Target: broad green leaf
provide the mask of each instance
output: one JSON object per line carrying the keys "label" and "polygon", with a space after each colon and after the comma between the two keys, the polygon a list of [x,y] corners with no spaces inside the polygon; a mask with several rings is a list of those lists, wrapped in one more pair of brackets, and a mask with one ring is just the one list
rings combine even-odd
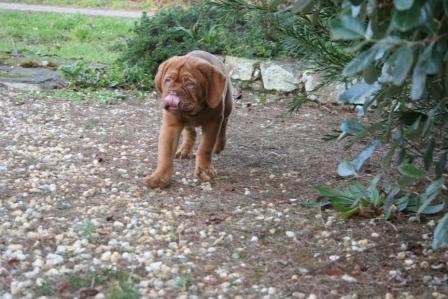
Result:
{"label": "broad green leaf", "polygon": [[439,221],[435,229],[433,238],[432,247],[433,249],[437,249],[448,245],[448,213],[446,213],[443,218]]}
{"label": "broad green leaf", "polygon": [[441,204],[426,206],[421,213],[422,214],[436,214],[440,212],[444,209],[445,205],[445,203],[441,203]]}
{"label": "broad green leaf", "polygon": [[409,177],[416,178],[424,176],[425,172],[411,164],[405,163],[404,163],[399,166],[399,171],[404,175]]}
{"label": "broad green leaf", "polygon": [[353,160],[352,164],[354,167],[355,171],[359,171],[364,163],[373,153],[380,143],[378,140],[376,140],[370,144]]}
{"label": "broad green leaf", "polygon": [[378,72],[376,68],[372,65],[370,65],[362,71],[362,74],[361,74],[364,79],[366,83],[371,84],[378,80]]}
{"label": "broad green leaf", "polygon": [[345,15],[334,19],[330,21],[330,30],[332,39],[337,40],[351,40],[364,38],[365,29],[363,24],[357,19],[347,15]]}
{"label": "broad green leaf", "polygon": [[355,199],[349,200],[342,198],[329,198],[331,206],[335,208],[336,210],[340,212],[344,212],[348,210],[358,206],[360,201]]}
{"label": "broad green leaf", "polygon": [[424,193],[420,195],[420,198],[422,203],[420,207],[418,209],[417,214],[419,214],[423,212],[432,202],[437,196],[439,193],[443,185],[443,177],[440,178],[432,182],[426,189]]}
{"label": "broad green leaf", "polygon": [[425,89],[426,77],[427,73],[429,69],[430,61],[432,50],[432,45],[428,45],[423,51],[419,56],[419,57],[413,71],[412,79],[411,98],[414,100],[420,99],[422,96]]}
{"label": "broad green leaf", "polygon": [[384,65],[382,71],[383,73],[381,77],[384,81],[382,82],[392,82],[394,85],[399,86],[403,84],[406,79],[411,68],[413,64],[413,52],[411,47],[405,45],[401,47],[391,55]]}
{"label": "broad green leaf", "polygon": [[440,189],[443,185],[444,180],[442,179],[444,178],[440,178],[434,181],[426,188],[425,193],[428,197],[434,196],[438,194],[440,190]]}
{"label": "broad green leaf", "polygon": [[371,190],[377,187],[377,185],[379,182],[381,178],[381,176],[382,175],[378,174],[370,180],[367,186],[367,189],[370,190]]}
{"label": "broad green leaf", "polygon": [[[431,33],[435,34],[439,22],[436,23],[434,20],[434,2],[436,1],[424,1],[424,3],[420,10],[419,24],[429,33]],[[423,3],[419,1],[418,3]]]}
{"label": "broad green leaf", "polygon": [[349,186],[349,190],[352,195],[356,198],[359,199],[365,197],[363,198],[368,198],[369,196],[369,192],[366,187],[359,183],[360,182],[355,182]]}
{"label": "broad green leaf", "polygon": [[362,133],[366,130],[364,126],[356,120],[354,119],[350,119],[343,121],[340,126],[341,131],[348,134],[352,134],[356,135]]}
{"label": "broad green leaf", "polygon": [[409,195],[406,195],[402,197],[397,199],[395,202],[395,204],[398,210],[401,211],[405,210],[408,206],[409,202]]}
{"label": "broad green leaf", "polygon": [[392,17],[392,21],[395,27],[396,28],[401,31],[404,32],[408,31],[419,25],[420,21],[420,12],[421,6],[419,5],[414,5],[409,9],[401,11],[395,10]]}
{"label": "broad green leaf", "polygon": [[383,205],[384,213],[386,216],[387,217],[394,202],[396,196],[400,190],[400,188],[398,187],[394,187],[387,195],[384,201],[384,207]]}
{"label": "broad green leaf", "polygon": [[339,175],[343,177],[347,176],[351,176],[356,174],[356,171],[354,165],[353,166],[352,162],[342,161],[338,166],[337,171]]}
{"label": "broad green leaf", "polygon": [[406,10],[413,6],[414,1],[412,0],[394,0],[394,5],[396,9],[401,11],[402,10]]}
{"label": "broad green leaf", "polygon": [[431,139],[427,147],[423,157],[424,159],[424,167],[427,172],[430,168],[433,162],[433,156],[436,143],[434,138],[431,138]]}
{"label": "broad green leaf", "polygon": [[352,201],[351,195],[349,193],[341,191],[337,189],[325,186],[320,186],[316,189],[318,189],[320,195],[325,197],[332,198],[344,198],[348,200],[348,201]]}
{"label": "broad green leaf", "polygon": [[367,68],[372,66],[373,62],[377,60],[382,58],[389,47],[381,44],[377,44],[362,52],[351,61],[346,66],[343,71],[343,75],[347,76],[347,77],[355,75],[361,72]]}
{"label": "broad green leaf", "polygon": [[445,54],[446,52],[447,54],[447,46],[445,41],[441,42],[439,42],[435,44],[432,51],[431,56],[429,60],[429,64],[427,70],[427,74],[433,75],[436,74],[443,65],[443,58]]}
{"label": "broad green leaf", "polygon": [[355,207],[357,208],[354,208],[342,213],[339,217],[340,218],[348,218],[352,216],[357,215],[359,212],[359,207]]}
{"label": "broad green leaf", "polygon": [[380,207],[382,204],[382,200],[379,193],[378,189],[375,188],[371,190],[370,202],[376,207]]}
{"label": "broad green leaf", "polygon": [[366,98],[371,95],[375,92],[379,90],[381,86],[377,83],[372,84],[368,84],[364,82],[363,82],[353,86],[349,89],[345,91],[340,95],[339,100],[343,102],[343,103],[358,104],[363,104]]}

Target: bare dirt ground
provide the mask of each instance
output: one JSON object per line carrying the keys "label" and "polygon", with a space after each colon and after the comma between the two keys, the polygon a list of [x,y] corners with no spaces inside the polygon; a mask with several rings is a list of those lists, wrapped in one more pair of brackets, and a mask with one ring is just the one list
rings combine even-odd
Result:
{"label": "bare dirt ground", "polygon": [[[296,114],[288,114],[283,101],[261,105],[249,105],[250,99],[238,100],[230,122],[227,148],[214,162],[219,174],[211,184],[201,184],[192,177],[194,160],[176,161],[172,187],[162,192],[145,189],[141,179],[155,167],[157,140],[161,113],[154,95],[144,101],[130,98],[124,102],[113,105],[89,104],[65,101],[37,94],[25,94],[0,87],[0,272],[0,298],[139,298],[286,298],[447,298],[448,252],[441,250],[433,253],[430,246],[434,222],[424,218],[422,223],[409,222],[405,215],[389,224],[383,218],[338,220],[334,211],[308,208],[306,204],[317,200],[316,184],[341,185],[335,171],[338,160],[350,158],[353,153],[345,151],[342,144],[322,141],[322,136],[337,127],[342,119],[353,116],[351,112],[340,107],[307,105]],[[126,282],[110,273],[125,273]]]}

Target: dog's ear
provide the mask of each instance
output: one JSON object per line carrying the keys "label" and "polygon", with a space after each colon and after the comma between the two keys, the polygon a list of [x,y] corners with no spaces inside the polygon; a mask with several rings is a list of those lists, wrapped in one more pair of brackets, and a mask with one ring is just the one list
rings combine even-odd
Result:
{"label": "dog's ear", "polygon": [[198,66],[205,78],[206,82],[205,91],[206,89],[205,99],[207,103],[210,108],[215,108],[219,105],[222,100],[223,93],[226,86],[226,77],[223,72],[222,72],[215,67],[209,63],[205,62],[199,62]]}
{"label": "dog's ear", "polygon": [[155,77],[155,83],[157,91],[160,94],[162,94],[163,90],[162,91],[163,84],[163,80],[165,76],[166,72],[171,64],[179,58],[178,56],[174,56],[160,64],[158,68],[158,71]]}

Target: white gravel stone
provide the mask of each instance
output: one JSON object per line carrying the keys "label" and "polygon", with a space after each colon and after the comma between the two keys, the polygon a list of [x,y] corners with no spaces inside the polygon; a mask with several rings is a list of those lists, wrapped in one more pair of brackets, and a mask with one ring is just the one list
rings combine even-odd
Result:
{"label": "white gravel stone", "polygon": [[355,278],[347,274],[345,274],[340,278],[343,280],[347,282],[356,282],[359,281]]}
{"label": "white gravel stone", "polygon": [[414,264],[414,261],[411,259],[406,259],[404,262],[406,266],[410,266]]}
{"label": "white gravel stone", "polygon": [[295,232],[291,231],[286,231],[285,233],[288,238],[294,238],[295,236]]}
{"label": "white gravel stone", "polygon": [[329,258],[331,261],[335,261],[340,259],[340,256],[336,255],[333,255],[329,256]]}
{"label": "white gravel stone", "polygon": [[109,251],[104,252],[101,256],[100,259],[100,260],[104,262],[107,262],[111,260],[111,255],[113,254]]}
{"label": "white gravel stone", "polygon": [[113,252],[110,258],[111,262],[116,263],[119,261],[120,261],[121,257],[120,253],[115,251],[116,252]]}
{"label": "white gravel stone", "polygon": [[156,262],[152,263],[146,266],[145,269],[148,272],[152,272],[160,270],[161,266],[162,266],[162,262]]}
{"label": "white gravel stone", "polygon": [[252,242],[258,242],[258,237],[256,236],[251,236],[253,237],[249,240]]}
{"label": "white gravel stone", "polygon": [[83,191],[83,196],[87,198],[92,197],[96,194],[96,189],[93,188],[88,190],[84,192]]}
{"label": "white gravel stone", "polygon": [[49,253],[46,257],[46,264],[50,265],[54,265],[61,264],[64,260],[63,256],[57,254]]}

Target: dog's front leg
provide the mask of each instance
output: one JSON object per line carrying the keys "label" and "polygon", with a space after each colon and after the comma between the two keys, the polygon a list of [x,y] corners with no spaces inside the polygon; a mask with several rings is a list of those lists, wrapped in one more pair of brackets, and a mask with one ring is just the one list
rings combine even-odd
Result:
{"label": "dog's front leg", "polygon": [[183,126],[175,117],[168,112],[164,111],[162,125],[159,136],[158,151],[158,161],[156,170],[149,176],[144,179],[144,184],[150,188],[164,188],[169,185],[173,170],[173,162],[174,156]]}
{"label": "dog's front leg", "polygon": [[217,139],[222,123],[222,118],[217,119],[217,120],[202,126],[202,138],[201,142],[199,146],[198,153],[196,159],[196,164],[195,175],[203,181],[208,181],[217,175],[217,173],[212,163],[212,157],[213,149]]}

